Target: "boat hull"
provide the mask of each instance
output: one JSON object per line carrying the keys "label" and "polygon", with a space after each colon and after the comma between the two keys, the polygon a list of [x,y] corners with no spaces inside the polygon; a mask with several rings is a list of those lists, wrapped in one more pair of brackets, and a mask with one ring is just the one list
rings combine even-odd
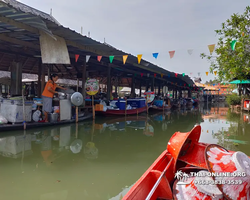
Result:
{"label": "boat hull", "polygon": [[144,107],[135,109],[127,110],[114,110],[100,111],[96,111],[97,116],[98,115],[111,116],[119,116],[132,115],[136,115],[147,111],[148,107],[146,106]]}
{"label": "boat hull", "polygon": [[[196,147],[201,149],[197,152],[196,150],[197,155],[193,156],[189,156],[189,158],[184,156],[181,160],[179,158],[175,168],[175,162],[172,162],[171,158],[172,158],[171,154],[166,150],[161,154],[147,170],[138,180],[129,191],[123,198],[122,200],[131,200],[146,199],[153,187],[160,175],[164,170],[167,166],[167,169],[165,174],[166,180],[164,177],[150,199],[173,199],[171,188],[172,188],[174,181],[174,176],[176,171],[181,169],[186,169],[186,170],[190,169],[193,171],[196,169],[204,169],[205,161],[201,162],[197,162],[197,156],[203,155],[205,147],[210,144],[202,143],[198,143]],[[233,152],[232,150],[227,152]]]}

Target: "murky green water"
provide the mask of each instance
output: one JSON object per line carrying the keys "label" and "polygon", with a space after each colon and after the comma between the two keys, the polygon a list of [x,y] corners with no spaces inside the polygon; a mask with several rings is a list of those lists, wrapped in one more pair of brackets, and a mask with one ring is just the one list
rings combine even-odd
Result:
{"label": "murky green water", "polygon": [[97,199],[110,200],[120,199],[121,195],[124,195],[129,188],[145,171],[166,147],[168,141],[174,132],[179,131],[183,132],[190,131],[197,122],[202,124],[202,134],[200,141],[202,142],[219,144],[231,150],[242,151],[250,155],[249,141],[250,127],[248,123],[248,114],[235,114],[231,113],[225,108],[217,106],[208,107],[205,104],[204,108],[197,110],[168,113],[159,113],[139,116],[115,118],[97,118],[94,125],[91,121],[78,124],[77,126],[74,124],[64,126],[35,129],[26,131],[26,137],[23,136],[23,131],[19,132],[1,132],[0,137],[0,185],[1,191],[0,196],[0,200],[67,200],[80,199],[93,200]]}

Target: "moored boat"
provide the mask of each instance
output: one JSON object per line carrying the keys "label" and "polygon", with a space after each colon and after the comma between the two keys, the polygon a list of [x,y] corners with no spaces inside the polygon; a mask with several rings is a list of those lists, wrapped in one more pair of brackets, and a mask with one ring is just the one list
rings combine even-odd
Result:
{"label": "moored boat", "polygon": [[170,111],[172,107],[170,101],[170,99],[168,99],[167,105],[166,102],[163,100],[155,100],[150,107],[149,110],[154,111]]}
{"label": "moored boat", "polygon": [[116,116],[116,115],[118,116],[133,115],[139,114],[147,111],[149,107],[150,106],[145,106],[141,108],[139,108],[126,110],[122,110],[108,109],[105,111],[96,111],[96,114],[99,115],[112,116]]}
{"label": "moored boat", "polygon": [[[173,135],[168,143],[167,148],[155,161],[133,186],[123,198],[123,200],[136,200],[142,199],[146,200],[169,199],[206,199],[210,200],[215,199],[248,199],[250,192],[249,188],[250,184],[250,171],[248,166],[250,165],[250,158],[241,152],[237,152],[229,151],[218,145],[213,144],[199,143],[201,131],[200,125],[196,125],[190,132],[184,133],[177,132]],[[209,175],[202,177],[191,175],[199,172],[202,173],[211,174],[222,173],[220,174],[228,173],[233,174],[237,172],[244,173],[244,177],[225,176],[221,178]],[[229,182],[233,184],[225,184]]]}

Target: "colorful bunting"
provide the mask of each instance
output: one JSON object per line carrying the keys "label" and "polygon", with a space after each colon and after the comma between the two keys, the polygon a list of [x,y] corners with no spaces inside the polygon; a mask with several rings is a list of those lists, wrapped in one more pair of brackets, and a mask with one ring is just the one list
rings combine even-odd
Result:
{"label": "colorful bunting", "polygon": [[153,56],[156,60],[157,58],[159,53],[153,53]]}
{"label": "colorful bunting", "polygon": [[170,58],[172,59],[174,57],[175,51],[169,51]]}
{"label": "colorful bunting", "polygon": [[217,73],[217,71],[214,71],[215,76]]}
{"label": "colorful bunting", "polygon": [[210,72],[206,72],[207,77],[208,75],[208,73]]}
{"label": "colorful bunting", "polygon": [[185,73],[182,73],[183,77],[185,76]]}
{"label": "colorful bunting", "polygon": [[163,78],[163,74],[161,74],[161,78]]}
{"label": "colorful bunting", "polygon": [[177,75],[179,74],[175,73],[175,77],[177,77]]}
{"label": "colorful bunting", "polygon": [[102,56],[97,56],[97,60],[100,62],[102,58]]}
{"label": "colorful bunting", "polygon": [[234,40],[230,42],[231,47],[234,52],[235,49],[235,45],[236,47],[237,40]]}
{"label": "colorful bunting", "polygon": [[142,58],[142,54],[138,54],[140,55],[137,55],[138,60],[138,64],[140,64]]}
{"label": "colorful bunting", "polygon": [[149,75],[151,74],[147,73],[147,77],[151,76]]}
{"label": "colorful bunting", "polygon": [[141,73],[141,77],[143,77],[143,73]]}
{"label": "colorful bunting", "polygon": [[114,56],[109,56],[110,63],[112,63],[114,58]]}
{"label": "colorful bunting", "polygon": [[215,48],[215,44],[210,44],[212,45],[208,45],[209,50],[210,52],[210,54],[211,56]]}
{"label": "colorful bunting", "polygon": [[123,64],[125,64],[128,57],[128,55],[124,55],[123,58]]}
{"label": "colorful bunting", "polygon": [[75,62],[77,62],[79,57],[79,55],[77,53],[75,56]]}
{"label": "colorful bunting", "polygon": [[154,72],[154,77],[156,77],[156,74]]}
{"label": "colorful bunting", "polygon": [[86,55],[86,62],[87,64],[90,58],[90,55]]}
{"label": "colorful bunting", "polygon": [[187,50],[189,55],[192,55],[193,51],[193,49],[188,49],[190,50]]}
{"label": "colorful bunting", "polygon": [[243,38],[245,34],[243,31],[242,34]]}

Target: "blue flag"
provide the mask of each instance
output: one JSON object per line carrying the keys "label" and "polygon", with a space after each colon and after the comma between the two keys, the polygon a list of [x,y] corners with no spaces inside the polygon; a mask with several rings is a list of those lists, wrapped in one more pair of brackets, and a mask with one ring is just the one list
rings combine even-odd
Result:
{"label": "blue flag", "polygon": [[157,59],[159,53],[153,53],[153,57]]}

